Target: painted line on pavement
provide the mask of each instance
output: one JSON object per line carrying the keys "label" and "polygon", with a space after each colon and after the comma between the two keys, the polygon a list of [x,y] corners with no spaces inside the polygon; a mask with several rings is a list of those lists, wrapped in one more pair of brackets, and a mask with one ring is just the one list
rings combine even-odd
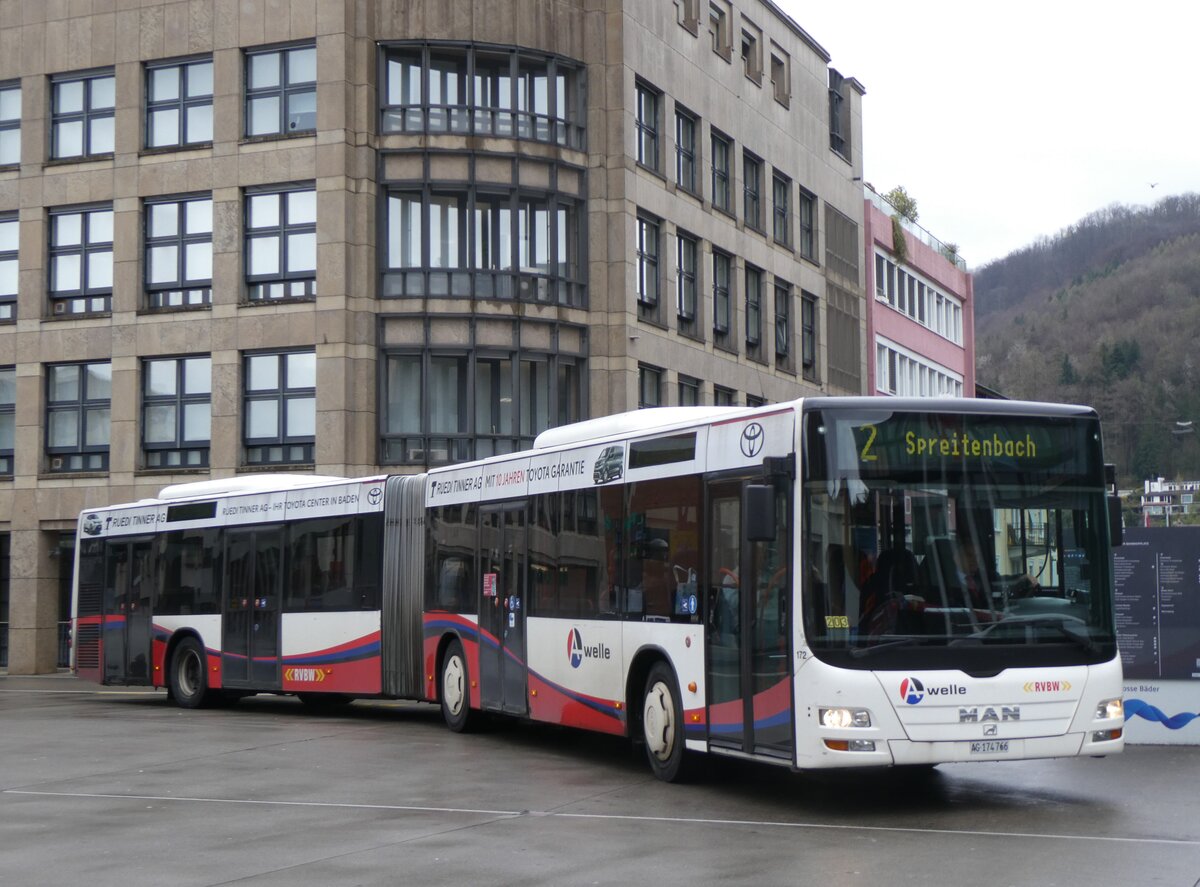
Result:
{"label": "painted line on pavement", "polygon": [[641,815],[574,813],[399,805],[382,805],[347,803],[239,799],[207,797],[130,795],[124,794],[51,792],[11,789],[0,793],[18,795],[83,799],[107,799],[141,801],[184,802],[267,806],[379,810],[403,812],[480,815],[516,818],[527,816],[691,825],[708,825],[781,828],[803,830],[826,830],[898,833],[978,838],[985,837],[1164,845],[1193,847],[1200,846],[1200,840],[1160,838],[946,829],[759,820],[676,817],[660,817]]}

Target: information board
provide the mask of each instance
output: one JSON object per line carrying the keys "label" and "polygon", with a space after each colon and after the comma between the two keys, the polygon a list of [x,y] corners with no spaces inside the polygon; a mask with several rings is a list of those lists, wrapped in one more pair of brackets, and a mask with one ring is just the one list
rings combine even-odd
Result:
{"label": "information board", "polygon": [[1125,677],[1131,679],[1200,680],[1200,527],[1126,528],[1123,543],[1114,552],[1115,615],[1118,640]]}

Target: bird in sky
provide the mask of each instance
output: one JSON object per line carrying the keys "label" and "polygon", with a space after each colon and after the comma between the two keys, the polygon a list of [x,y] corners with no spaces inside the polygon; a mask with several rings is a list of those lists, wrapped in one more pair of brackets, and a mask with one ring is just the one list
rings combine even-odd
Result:
{"label": "bird in sky", "polygon": [[1152,189],[1156,188],[1156,187],[1158,183],[1156,182],[1150,182],[1152,183],[1148,183],[1150,188]]}

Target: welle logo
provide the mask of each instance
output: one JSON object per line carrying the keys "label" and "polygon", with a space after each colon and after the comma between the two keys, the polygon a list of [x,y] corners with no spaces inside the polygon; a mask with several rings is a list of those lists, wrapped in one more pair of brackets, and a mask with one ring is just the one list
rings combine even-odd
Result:
{"label": "welle logo", "polygon": [[612,656],[611,648],[602,642],[590,646],[584,644],[579,630],[573,627],[568,634],[567,653],[571,668],[579,668],[585,659],[611,660]]}

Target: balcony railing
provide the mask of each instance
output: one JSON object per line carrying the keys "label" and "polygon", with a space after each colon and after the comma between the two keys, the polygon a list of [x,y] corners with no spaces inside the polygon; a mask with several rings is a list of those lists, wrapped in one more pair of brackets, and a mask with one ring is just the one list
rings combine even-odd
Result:
{"label": "balcony railing", "polygon": [[967,263],[956,251],[952,251],[947,245],[918,224],[903,217],[895,207],[881,195],[868,188],[863,188],[866,194],[876,208],[889,217],[899,216],[902,227],[911,235],[936,251],[963,272],[968,272]]}

